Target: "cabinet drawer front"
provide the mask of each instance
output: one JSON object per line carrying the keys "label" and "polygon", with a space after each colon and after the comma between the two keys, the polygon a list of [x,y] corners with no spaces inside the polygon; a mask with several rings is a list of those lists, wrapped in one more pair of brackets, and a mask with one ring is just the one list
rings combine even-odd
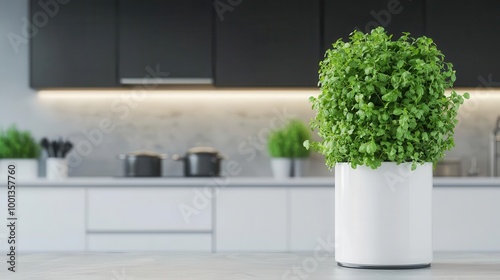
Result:
{"label": "cabinet drawer front", "polygon": [[153,251],[164,252],[180,251],[201,252],[211,252],[212,241],[211,240],[211,234],[164,234],[162,233],[158,234],[154,233],[133,234],[88,234],[88,251],[111,252]]}
{"label": "cabinet drawer front", "polygon": [[135,187],[131,188],[113,187],[105,187],[101,188],[92,188],[88,190],[88,231],[146,231],[150,230],[167,231],[211,231],[212,227],[211,223],[212,205],[209,194],[204,188],[172,187],[161,188],[157,187]]}
{"label": "cabinet drawer front", "polygon": [[322,250],[333,250],[333,248],[329,248],[321,245],[321,241],[334,240],[335,235],[334,231],[335,215],[335,189],[332,187],[302,187],[290,188],[290,251],[314,251],[318,246]]}
{"label": "cabinet drawer front", "polygon": [[[81,187],[25,187],[18,188],[18,194],[20,202],[17,213],[19,218],[19,227],[17,232],[18,244],[17,248],[19,252],[74,252],[83,251],[85,247],[85,190]],[[0,230],[1,238],[0,242],[2,249],[7,247],[7,227],[3,225]],[[7,208],[7,199],[2,195],[0,204],[2,211]]]}
{"label": "cabinet drawer front", "polygon": [[287,189],[283,187],[250,187],[226,188],[221,190],[217,198],[216,240],[217,252],[246,251],[275,251],[282,252],[287,251]]}

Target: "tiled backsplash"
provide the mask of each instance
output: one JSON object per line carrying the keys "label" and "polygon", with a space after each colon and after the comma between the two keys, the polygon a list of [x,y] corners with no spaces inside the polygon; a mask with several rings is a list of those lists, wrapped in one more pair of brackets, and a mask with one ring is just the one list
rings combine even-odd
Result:
{"label": "tiled backsplash", "polygon": [[[210,145],[218,149],[230,159],[239,163],[242,168],[241,176],[271,176],[269,157],[266,150],[265,137],[274,124],[281,124],[289,118],[298,118],[308,123],[314,114],[308,101],[308,96],[317,94],[317,90],[209,90],[205,91],[155,91],[146,93],[144,100],[134,101],[130,92],[73,92],[39,93],[37,102],[42,109],[71,129],[60,132],[71,137],[80,147],[77,153],[83,159],[77,165],[78,157],[73,156],[70,161],[76,166],[70,173],[74,176],[107,175],[120,175],[122,171],[121,163],[115,156],[120,153],[146,149],[170,154],[183,153],[190,147],[198,145]],[[460,121],[455,134],[456,147],[447,153],[447,158],[457,158],[462,160],[463,174],[467,174],[471,158],[476,157],[481,175],[486,176],[488,172],[488,137],[494,126],[500,101],[500,92],[470,89],[472,96],[462,108],[459,114]],[[332,174],[326,168],[320,155],[314,154],[311,160],[309,176],[327,176]],[[166,159],[164,172],[168,175],[182,175],[182,163]],[[96,132],[102,120],[112,123],[113,133]],[[96,140],[92,143],[85,134],[92,135]],[[97,140],[102,133],[102,144]],[[91,148],[87,155],[87,146]]]}
{"label": "tiled backsplash", "polygon": [[[191,147],[199,145],[207,145],[215,147],[230,160],[236,161],[241,167],[240,176],[271,176],[269,157],[266,148],[266,138],[270,130],[292,118],[298,118],[307,123],[313,115],[308,100],[309,96],[317,94],[317,90],[289,90],[255,90],[153,91],[145,93],[141,99],[135,99],[132,91],[56,92],[39,92],[37,100],[40,107],[65,128],[60,133],[70,137],[76,145],[76,151],[69,156],[72,176],[105,176],[122,174],[122,162],[116,159],[116,154],[140,150],[150,150],[170,154],[182,154]],[[314,176],[332,175],[324,165],[321,156],[315,154],[311,160],[309,175]],[[182,175],[182,163],[167,159],[164,163],[164,173],[171,176]],[[104,121],[105,127],[99,128]]]}
{"label": "tiled backsplash", "polygon": [[490,142],[490,137],[495,127],[497,117],[500,116],[500,89],[490,89],[479,88],[475,89],[460,89],[459,92],[463,92],[467,91],[471,93],[471,98],[464,103],[459,112],[459,122],[455,131],[455,146],[452,150],[447,152],[446,158],[452,158],[461,160],[462,164],[462,172],[465,177],[471,165],[471,159],[476,157],[480,176],[489,176]]}
{"label": "tiled backsplash", "polygon": [[[309,96],[317,94],[318,90],[231,90],[227,89],[221,90],[210,89],[206,90],[176,90],[147,92],[138,100],[131,91],[72,91],[31,93],[35,96],[24,102],[37,109],[23,115],[18,112],[3,114],[2,125],[17,122],[21,128],[33,130],[36,136],[69,137],[78,146],[70,158],[71,176],[119,176],[123,174],[122,162],[116,158],[117,154],[139,150],[151,150],[171,155],[184,153],[188,148],[199,145],[211,145],[242,167],[239,176],[272,176],[265,143],[266,135],[273,126],[278,125],[290,118],[298,118],[307,123],[314,114],[308,101]],[[462,162],[463,175],[467,174],[471,158],[476,157],[481,176],[487,176],[489,163],[489,136],[494,127],[500,103],[500,91],[472,89],[464,89],[459,92],[470,91],[471,97],[459,112],[459,124],[455,133],[456,147],[447,153],[447,158],[459,158]],[[332,176],[320,155],[313,153],[308,175],[313,176]],[[182,163],[167,159],[164,163],[164,175],[182,176]]]}

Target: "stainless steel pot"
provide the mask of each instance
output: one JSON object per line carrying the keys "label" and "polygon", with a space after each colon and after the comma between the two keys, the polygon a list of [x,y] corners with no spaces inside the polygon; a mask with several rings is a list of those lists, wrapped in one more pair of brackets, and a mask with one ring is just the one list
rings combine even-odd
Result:
{"label": "stainless steel pot", "polygon": [[166,159],[168,155],[155,153],[151,152],[143,151],[141,152],[136,152],[118,155],[118,159],[124,160],[124,168],[126,177],[162,177],[162,160]]}
{"label": "stainless steel pot", "polygon": [[462,176],[462,170],[461,161],[457,159],[449,159],[438,162],[434,171],[434,176],[443,177],[458,177]]}
{"label": "stainless steel pot", "polygon": [[211,147],[196,147],[188,150],[185,156],[174,155],[173,158],[175,160],[184,162],[184,175],[187,177],[199,177],[220,176],[221,164],[221,160],[225,158],[215,149]]}

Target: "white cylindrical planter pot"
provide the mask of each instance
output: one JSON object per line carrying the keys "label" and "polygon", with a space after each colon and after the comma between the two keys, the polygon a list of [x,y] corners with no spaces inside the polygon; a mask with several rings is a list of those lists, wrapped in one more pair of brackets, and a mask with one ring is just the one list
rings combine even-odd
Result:
{"label": "white cylindrical planter pot", "polygon": [[68,177],[68,163],[66,159],[64,158],[47,158],[46,163],[46,175],[47,179],[52,180],[62,180]]}
{"label": "white cylindrical planter pot", "polygon": [[365,166],[358,166],[355,170],[347,163],[337,163],[335,169],[335,258],[339,265],[347,267],[362,268],[382,268],[395,269],[428,267],[432,261],[432,163],[419,164],[416,170],[411,171],[411,163],[399,164],[385,161],[382,166],[375,170]]}
{"label": "white cylindrical planter pot", "polygon": [[0,174],[5,174],[5,178],[7,178],[7,174],[9,165],[15,165],[15,176],[17,180],[32,180],[38,177],[38,159],[0,159]]}
{"label": "white cylindrical planter pot", "polygon": [[309,162],[308,158],[294,158],[293,161],[293,176],[296,177],[302,177],[306,176],[309,163]]}
{"label": "white cylindrical planter pot", "polygon": [[271,165],[274,176],[276,178],[280,179],[287,178],[291,177],[292,173],[292,159],[290,158],[272,158],[271,161]]}

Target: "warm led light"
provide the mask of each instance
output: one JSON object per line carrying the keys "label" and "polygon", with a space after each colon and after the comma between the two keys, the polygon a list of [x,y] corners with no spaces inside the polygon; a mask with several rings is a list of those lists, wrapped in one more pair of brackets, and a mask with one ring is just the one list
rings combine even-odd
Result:
{"label": "warm led light", "polygon": [[135,96],[149,100],[164,99],[168,100],[177,99],[225,100],[230,99],[238,100],[245,99],[295,99],[293,100],[303,99],[307,100],[309,96],[317,96],[319,93],[319,89],[265,89],[259,90],[233,89],[224,89],[220,90],[153,90],[149,91],[133,90],[43,90],[38,92],[38,98],[43,99],[53,99],[58,100],[63,99],[67,100],[74,99],[110,99],[119,98],[123,96]]}
{"label": "warm led light", "polygon": [[473,99],[487,99],[491,100],[492,99],[496,99],[500,98],[500,89],[488,89],[480,90],[473,88],[475,89],[456,89],[455,91],[460,94],[467,92],[470,94],[470,98]]}
{"label": "warm led light", "polygon": [[[92,90],[42,90],[38,92],[37,97],[43,100],[87,100],[110,99],[120,98],[124,96],[135,96],[142,97],[146,100],[190,100],[194,99],[205,100],[242,100],[246,99],[255,100],[283,99],[292,100],[306,100],[311,96],[316,96],[320,93],[320,89],[308,89],[310,88],[300,89],[293,88],[287,89],[243,89],[239,88],[235,89],[230,89],[225,88],[221,89],[204,89],[200,90],[196,89],[178,90],[179,89],[169,90],[158,90],[142,91],[133,89],[129,90],[114,89]],[[500,89],[457,88],[455,90],[459,93],[469,92],[472,98],[488,99],[495,98],[500,98]]]}

